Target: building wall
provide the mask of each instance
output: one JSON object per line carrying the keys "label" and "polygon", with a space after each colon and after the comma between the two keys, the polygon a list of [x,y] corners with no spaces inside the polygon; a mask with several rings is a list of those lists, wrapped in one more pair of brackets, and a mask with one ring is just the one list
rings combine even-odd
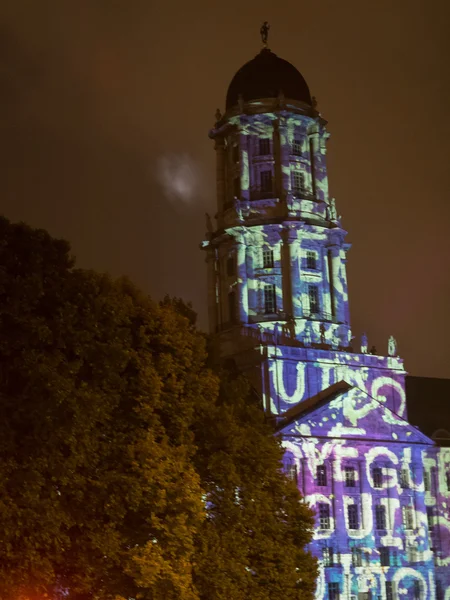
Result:
{"label": "building wall", "polygon": [[[394,344],[387,357],[367,348],[367,338],[357,350],[351,333],[346,268],[349,246],[333,199],[329,197],[326,164],[327,124],[315,109],[296,103],[287,104],[279,98],[244,103],[221,118],[209,135],[214,139],[217,158],[217,203],[216,228],[209,219],[206,239],[202,245],[207,254],[210,328],[215,337],[218,360],[231,359],[248,374],[267,412],[281,424],[297,410],[297,418],[279,430],[286,450],[285,471],[296,480],[306,500],[317,510],[317,525],[311,548],[321,565],[317,600],[343,598],[450,600],[450,449],[440,448],[408,422],[405,389],[405,371]],[[312,404],[312,399],[344,381],[350,386],[324,404],[321,399],[312,411],[301,408]],[[320,523],[320,504],[329,508],[329,524]],[[318,479],[318,468],[326,468],[326,485]],[[346,473],[354,473],[354,486],[346,485]],[[357,528],[349,523],[349,510],[357,519]]]}

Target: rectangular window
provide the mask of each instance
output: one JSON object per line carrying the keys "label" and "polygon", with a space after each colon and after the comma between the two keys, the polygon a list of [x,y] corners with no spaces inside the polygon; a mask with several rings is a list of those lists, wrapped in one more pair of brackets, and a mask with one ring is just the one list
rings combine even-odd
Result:
{"label": "rectangular window", "polygon": [[352,505],[348,505],[347,509],[348,519],[349,529],[354,530],[360,529],[359,528],[359,523],[358,506],[355,504],[350,504]]}
{"label": "rectangular window", "polygon": [[387,581],[385,582],[386,600],[393,600],[393,583],[389,581]]}
{"label": "rectangular window", "polygon": [[292,154],[299,156],[302,154],[302,144],[301,140],[297,138],[298,139],[294,139],[292,143]]}
{"label": "rectangular window", "polygon": [[323,563],[325,567],[331,567],[335,564],[334,563],[333,549],[329,547],[325,547],[324,549],[323,547]]}
{"label": "rectangular window", "polygon": [[273,250],[269,249],[264,249],[263,252],[263,268],[273,268],[274,266],[274,257]]}
{"label": "rectangular window", "polygon": [[382,469],[378,467],[376,467],[372,469],[372,473],[373,483],[374,488],[382,488],[383,482]]}
{"label": "rectangular window", "polygon": [[233,180],[233,196],[236,198],[240,198],[241,192],[241,184],[240,177],[235,177]]}
{"label": "rectangular window", "polygon": [[362,565],[362,552],[361,548],[353,547],[351,551],[352,551],[352,566],[355,567],[361,567]]}
{"label": "rectangular window", "polygon": [[266,192],[267,193],[272,191],[272,172],[268,170],[265,170],[260,172],[260,187],[262,192]]}
{"label": "rectangular window", "polygon": [[308,285],[308,290],[309,304],[310,314],[320,314],[319,291],[317,285]]}
{"label": "rectangular window", "polygon": [[433,509],[432,507],[428,507],[426,508],[427,514],[427,521],[429,533],[433,531],[434,523],[434,518]]}
{"label": "rectangular window", "polygon": [[376,505],[375,510],[376,529],[379,530],[385,530],[386,528],[386,511],[385,506],[381,505]]}
{"label": "rectangular window", "polygon": [[307,251],[306,256],[306,265],[307,269],[316,270],[317,268],[317,256],[316,252],[312,251]]}
{"label": "rectangular window", "polygon": [[450,491],[450,471],[447,471],[446,476],[447,491]]}
{"label": "rectangular window", "polygon": [[356,480],[355,475],[355,468],[353,467],[346,467],[344,468],[345,480],[345,486],[348,487],[355,487]]}
{"label": "rectangular window", "polygon": [[327,477],[326,466],[324,465],[319,465],[316,470],[317,484],[319,486],[327,486]]}
{"label": "rectangular window", "polygon": [[418,579],[414,579],[414,599],[416,600],[420,600],[421,596],[421,589],[420,582]]}
{"label": "rectangular window", "polygon": [[291,461],[289,461],[289,462],[285,464],[285,472],[287,477],[296,483],[298,482],[298,480],[297,465]]}
{"label": "rectangular window", "polygon": [[239,146],[237,145],[233,145],[232,150],[232,160],[234,163],[238,163],[239,161],[240,156],[239,155]]}
{"label": "rectangular window", "polygon": [[390,553],[389,548],[384,547],[380,547],[379,549],[380,557],[380,562],[381,566],[390,566]]}
{"label": "rectangular window", "polygon": [[265,284],[264,291],[264,309],[266,314],[274,314],[276,311],[276,288],[274,284]]}
{"label": "rectangular window", "polygon": [[269,155],[270,153],[270,139],[268,138],[261,138],[263,139],[259,139],[259,155]]}
{"label": "rectangular window", "polygon": [[409,470],[406,468],[402,468],[400,472],[400,485],[402,489],[409,489]]}
{"label": "rectangular window", "polygon": [[319,525],[320,529],[330,529],[330,507],[328,504],[324,503],[319,503],[318,507],[319,509]]}
{"label": "rectangular window", "polygon": [[305,190],[305,176],[303,172],[297,170],[292,172],[292,184],[293,192],[299,194],[299,193],[303,193]]}
{"label": "rectangular window", "polygon": [[402,515],[403,525],[406,530],[410,530],[414,529],[414,519],[413,510],[412,506],[403,506],[402,509]]}
{"label": "rectangular window", "polygon": [[339,583],[335,582],[329,582],[328,585],[328,596],[329,600],[339,600],[340,595],[339,588]]}
{"label": "rectangular window", "polygon": [[230,254],[227,259],[226,270],[227,268],[227,274],[228,276],[232,276],[236,274],[236,261],[235,256],[234,254]]}
{"label": "rectangular window", "polygon": [[431,489],[431,475],[429,470],[424,470],[423,479],[424,477],[424,487],[425,491],[430,491]]}

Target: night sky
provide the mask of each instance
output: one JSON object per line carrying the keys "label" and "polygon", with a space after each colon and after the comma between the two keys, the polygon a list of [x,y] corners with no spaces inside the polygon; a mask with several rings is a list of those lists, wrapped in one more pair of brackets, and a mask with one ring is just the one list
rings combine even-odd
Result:
{"label": "night sky", "polygon": [[191,300],[206,328],[206,268],[198,245],[205,233],[205,211],[215,214],[214,144],[207,138],[218,106],[223,112],[227,87],[234,73],[260,51],[259,27],[264,19],[271,23],[269,47],[300,69],[329,124],[328,158],[330,189],[352,244],[348,269],[353,332],[358,337],[365,329],[380,353],[386,353],[388,335],[395,335],[408,371],[413,375],[450,377],[450,174],[450,48],[448,0],[325,0],[314,2],[232,1],[81,0],[3,0],[0,9],[0,195],[3,214],[14,221],[21,220],[69,240],[80,266],[127,275],[157,299],[166,293]]}

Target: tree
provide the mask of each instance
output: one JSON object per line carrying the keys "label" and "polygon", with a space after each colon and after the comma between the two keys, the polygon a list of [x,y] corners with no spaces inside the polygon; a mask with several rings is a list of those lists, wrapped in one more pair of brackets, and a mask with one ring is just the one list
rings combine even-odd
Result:
{"label": "tree", "polygon": [[113,281],[107,276],[75,269],[66,243],[51,238],[46,232],[1,220],[0,232],[0,597],[4,599],[19,596],[70,590],[69,598],[103,598],[194,599],[198,597],[192,584],[191,565],[195,532],[205,515],[200,482],[191,460],[194,448],[190,425],[195,406],[216,394],[216,380],[205,367],[204,339],[172,307],[155,305],[126,280]]}
{"label": "tree", "polygon": [[239,600],[250,597],[254,600],[311,598],[316,563],[303,548],[311,537],[312,517],[293,484],[281,472],[282,449],[245,380],[227,374],[214,375],[206,365],[205,336],[196,330],[193,309],[178,299],[165,298],[158,306],[125,279],[115,280],[95,272],[76,269],[67,242],[52,239],[46,232],[0,219],[0,600],[54,598],[63,593],[68,600]]}
{"label": "tree", "polygon": [[202,415],[198,423],[196,465],[207,495],[207,518],[202,524],[198,540],[194,578],[202,600],[243,600],[249,598],[253,600],[313,600],[317,573],[316,559],[303,548],[312,540],[314,522],[312,510],[302,500],[295,484],[286,478],[281,469],[283,449],[271,426],[266,420],[259,399],[253,394],[246,380],[229,372],[222,374],[220,395],[217,404],[207,406],[207,415]]}

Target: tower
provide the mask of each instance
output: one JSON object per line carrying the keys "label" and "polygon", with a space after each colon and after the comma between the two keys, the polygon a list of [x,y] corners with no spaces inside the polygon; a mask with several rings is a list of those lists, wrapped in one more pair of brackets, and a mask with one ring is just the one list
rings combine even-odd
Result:
{"label": "tower", "polygon": [[209,135],[215,142],[217,191],[216,227],[208,216],[206,238],[202,245],[207,257],[209,322],[217,361],[231,361],[248,376],[284,443],[286,473],[295,480],[306,499],[316,509],[316,529],[311,548],[321,565],[317,598],[359,600],[404,598],[445,600],[450,592],[450,450],[437,448],[432,440],[408,423],[404,381],[405,371],[392,337],[386,357],[369,350],[365,336],[356,350],[350,327],[346,264],[349,247],[334,199],[329,196],[326,162],[327,125],[311,95],[306,81],[297,69],[267,48],[267,28],[262,28],[264,48],[235,74],[228,88],[225,114],[216,113],[216,123]]}

